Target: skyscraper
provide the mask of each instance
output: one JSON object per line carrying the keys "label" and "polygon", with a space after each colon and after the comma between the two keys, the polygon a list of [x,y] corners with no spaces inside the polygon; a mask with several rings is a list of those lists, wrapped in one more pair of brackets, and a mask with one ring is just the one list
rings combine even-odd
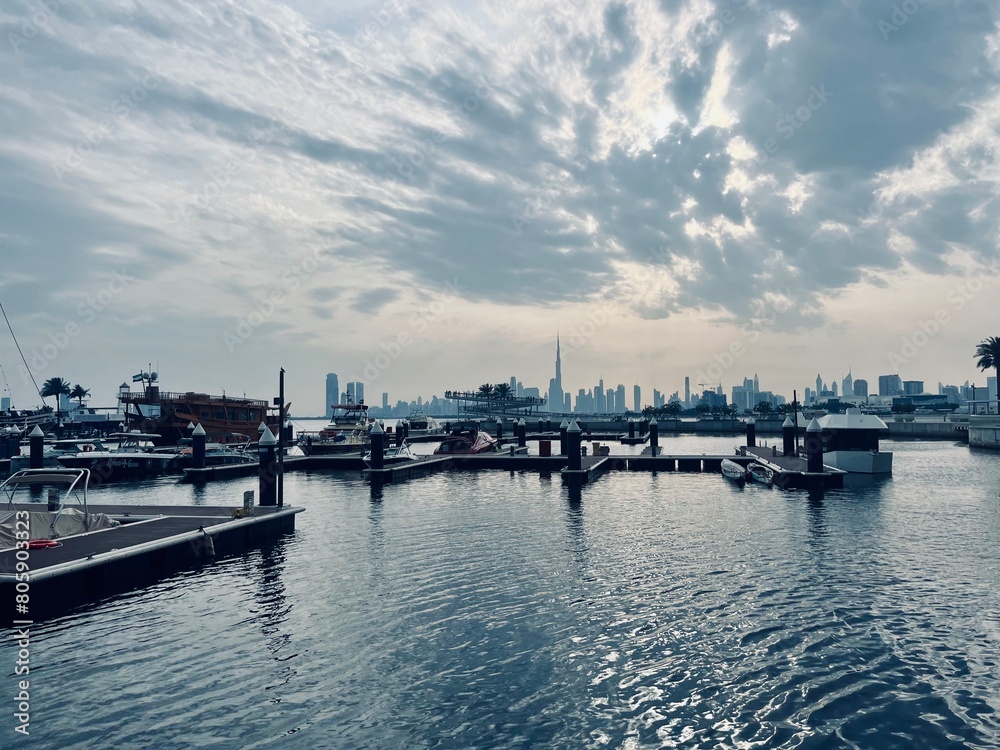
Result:
{"label": "skyscraper", "polygon": [[899,396],[903,394],[901,377],[897,374],[879,375],[879,396]]}
{"label": "skyscraper", "polygon": [[863,379],[858,379],[853,381],[853,387],[852,391],[854,397],[862,398],[868,398],[868,382]]}
{"label": "skyscraper", "polygon": [[325,410],[325,415],[328,419],[332,418],[333,412],[332,405],[339,403],[340,396],[338,376],[334,373],[328,373],[326,377],[325,396],[326,401]]}
{"label": "skyscraper", "polygon": [[852,375],[850,368],[848,374],[843,378],[842,387],[842,396],[846,398],[855,396]]}
{"label": "skyscraper", "polygon": [[633,395],[634,411],[638,413],[642,411],[641,396],[641,390],[639,385],[635,383],[633,390]]}
{"label": "skyscraper", "polygon": [[685,395],[684,400],[684,404],[685,408],[691,408],[690,381],[690,377],[685,375],[684,388]]}
{"label": "skyscraper", "polygon": [[816,382],[816,391],[817,397],[822,393],[824,389],[822,380],[821,376],[817,373]]}
{"label": "skyscraper", "polygon": [[560,412],[564,407],[564,393],[562,384],[561,369],[561,353],[559,336],[557,333],[557,349],[555,363],[555,377],[550,380],[549,389],[549,400],[548,404],[550,412]]}
{"label": "skyscraper", "polygon": [[622,384],[618,384],[615,395],[615,401],[616,413],[624,413],[627,408],[625,386]]}

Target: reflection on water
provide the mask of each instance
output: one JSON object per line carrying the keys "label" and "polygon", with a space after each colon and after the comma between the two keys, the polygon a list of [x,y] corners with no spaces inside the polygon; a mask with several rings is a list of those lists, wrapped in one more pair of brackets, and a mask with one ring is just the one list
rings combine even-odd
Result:
{"label": "reflection on water", "polygon": [[[447,748],[860,747],[1000,747],[997,701],[1000,568],[1000,463],[953,446],[915,443],[895,446],[896,479],[855,489],[789,493],[752,484],[740,491],[716,474],[616,472],[584,487],[564,487],[559,474],[455,471],[381,488],[354,476],[293,472],[286,478],[286,501],[306,506],[294,535],[235,559],[221,561],[40,626],[31,632],[39,679],[32,703],[35,741],[44,747]],[[251,479],[192,487],[161,480],[100,491],[96,502],[232,505],[257,482]],[[712,443],[687,442],[678,452],[713,453]],[[11,641],[3,640],[0,661],[13,664]]]}

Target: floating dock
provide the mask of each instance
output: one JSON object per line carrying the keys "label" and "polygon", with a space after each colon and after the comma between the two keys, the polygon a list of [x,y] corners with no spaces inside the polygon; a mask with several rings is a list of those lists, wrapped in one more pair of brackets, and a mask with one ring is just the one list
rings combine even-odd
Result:
{"label": "floating dock", "polygon": [[[238,554],[294,530],[295,515],[305,509],[300,507],[252,506],[252,515],[240,517],[243,507],[96,505],[89,505],[89,513],[103,513],[120,522],[120,526],[58,539],[59,547],[15,551],[10,548],[0,551],[0,625],[10,625],[13,620],[39,620],[108,596],[145,585],[179,571],[199,566],[219,558]],[[29,576],[26,612],[16,608],[18,562],[26,563]],[[13,506],[14,511],[38,511],[46,509],[44,504],[20,503]]]}
{"label": "floating dock", "polygon": [[[747,457],[771,469],[774,474],[774,485],[786,489],[842,488],[847,472],[824,465],[822,472],[809,472],[807,459],[799,456],[783,456],[775,448],[741,447],[742,456]],[[737,460],[741,457],[729,457],[733,460]]]}

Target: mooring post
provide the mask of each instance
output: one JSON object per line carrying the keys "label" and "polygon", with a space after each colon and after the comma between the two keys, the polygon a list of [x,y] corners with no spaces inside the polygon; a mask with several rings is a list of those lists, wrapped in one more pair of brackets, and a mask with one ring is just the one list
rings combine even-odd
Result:
{"label": "mooring post", "polygon": [[649,437],[651,453],[652,456],[657,456],[659,448],[658,443],[658,422],[654,416],[649,422]]}
{"label": "mooring post", "polygon": [[517,441],[518,447],[522,448],[526,447],[526,434],[527,428],[525,420],[522,417],[517,424]]}
{"label": "mooring post", "polygon": [[787,415],[782,426],[783,452],[783,456],[795,456],[794,433],[794,424],[790,416]]}
{"label": "mooring post", "polygon": [[755,419],[751,416],[746,423],[746,443],[747,447],[756,447]]}
{"label": "mooring post", "polygon": [[191,434],[192,442],[192,464],[194,469],[201,469],[205,468],[206,462],[206,450],[207,434],[202,425],[198,424]]}
{"label": "mooring post", "polygon": [[564,418],[559,427],[560,437],[560,455],[568,455],[567,450],[568,449],[567,442],[567,431],[570,423]]}
{"label": "mooring post", "polygon": [[503,438],[503,423],[502,419],[498,417],[496,421],[496,436],[497,441],[501,441]]}
{"label": "mooring post", "polygon": [[628,422],[628,435],[629,439],[635,439],[635,421],[629,417]]}
{"label": "mooring post", "polygon": [[43,468],[44,434],[37,424],[29,434],[29,468],[34,469],[38,469]]}
{"label": "mooring post", "polygon": [[259,502],[261,506],[273,506],[277,504],[277,475],[276,454],[277,440],[270,429],[265,428],[258,443],[259,459],[258,473],[259,483]]}
{"label": "mooring post", "polygon": [[568,466],[569,470],[582,470],[582,431],[575,419],[566,429]]}
{"label": "mooring post", "polygon": [[396,447],[402,446],[405,436],[405,431],[404,424],[401,419],[397,424],[395,428],[394,437],[394,443]]}
{"label": "mooring post", "polygon": [[4,460],[12,458],[13,453],[12,438],[10,428],[4,428],[0,433],[0,459]]}
{"label": "mooring post", "polygon": [[404,419],[402,423],[403,425],[403,438],[408,440],[410,433],[410,424],[408,420]]}
{"label": "mooring post", "polygon": [[384,469],[384,459],[385,433],[380,425],[377,422],[373,427],[370,433],[371,441],[371,447],[370,468],[373,470],[380,470]]}
{"label": "mooring post", "polygon": [[807,426],[805,443],[807,458],[807,471],[811,473],[821,473],[823,470],[822,429],[817,419],[814,417]]}
{"label": "mooring post", "polygon": [[538,420],[538,433],[540,434],[544,432],[543,426],[543,421],[540,417]]}

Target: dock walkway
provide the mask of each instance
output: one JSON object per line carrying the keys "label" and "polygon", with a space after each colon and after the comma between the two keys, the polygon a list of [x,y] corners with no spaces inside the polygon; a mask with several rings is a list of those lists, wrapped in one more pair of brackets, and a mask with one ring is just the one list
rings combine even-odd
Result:
{"label": "dock walkway", "polygon": [[[175,572],[243,551],[294,529],[294,516],[304,508],[296,507],[255,506],[251,516],[234,518],[235,507],[90,505],[90,513],[104,513],[121,522],[120,526],[60,539],[58,547],[29,550],[27,561],[22,550],[20,561],[27,563],[30,588],[29,619],[38,619],[99,598],[143,585]],[[25,619],[25,614],[14,612],[18,553],[13,549],[0,550],[0,624],[8,624],[14,619]],[[38,511],[45,508],[37,504],[14,504],[17,511]]]}

